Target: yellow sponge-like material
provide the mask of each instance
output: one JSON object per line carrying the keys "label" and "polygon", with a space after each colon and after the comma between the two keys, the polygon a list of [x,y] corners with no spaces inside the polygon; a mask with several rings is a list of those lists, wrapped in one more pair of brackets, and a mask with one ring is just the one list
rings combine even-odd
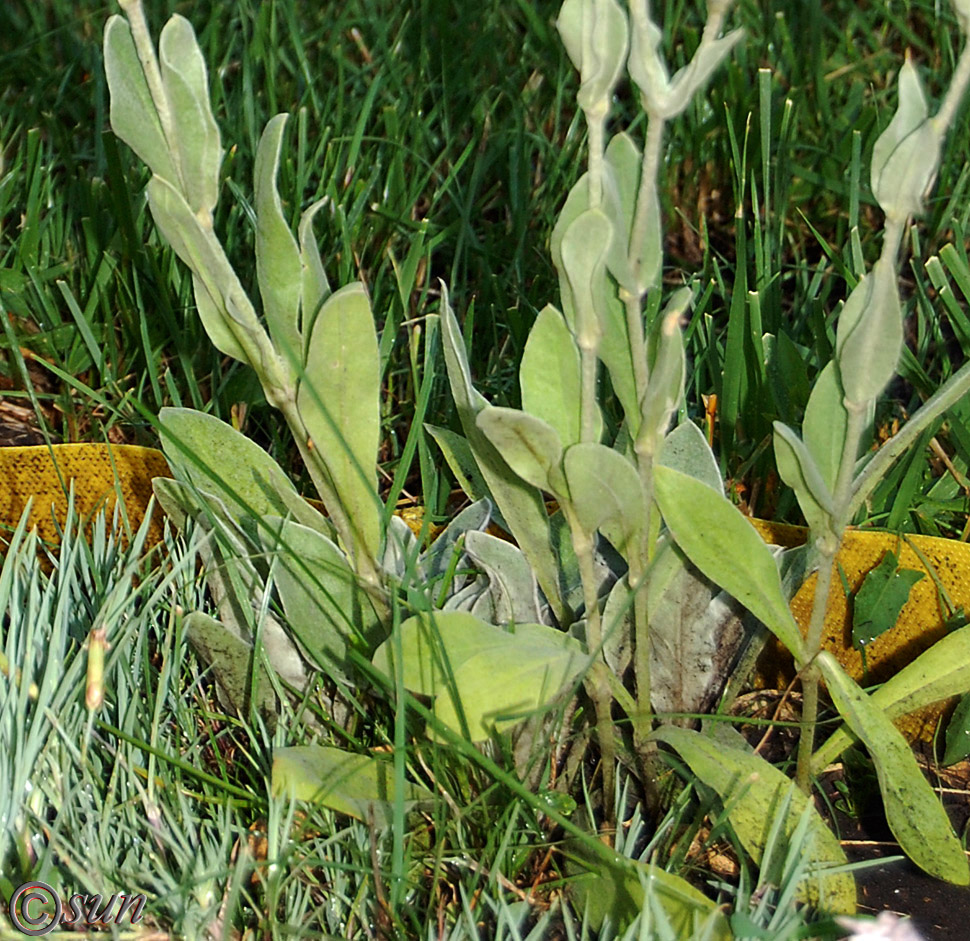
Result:
{"label": "yellow sponge-like material", "polygon": [[[862,653],[851,644],[851,613],[838,571],[833,572],[832,587],[828,601],[823,636],[823,648],[832,652],[850,676],[866,685],[884,682],[946,634],[948,612],[940,600],[943,592],[953,606],[970,612],[970,545],[959,541],[919,535],[907,535],[906,540],[894,533],[850,530],[845,533],[835,562],[844,572],[850,591],[857,591],[869,571],[879,564],[888,551],[895,552],[901,568],[922,572],[924,577],[914,585],[895,625],[866,646],[864,670]],[[758,685],[780,687],[792,676],[791,661],[777,644],[771,644],[759,663]],[[897,723],[911,739],[930,740],[946,705],[938,705],[900,719]],[[789,546],[805,541],[807,530],[751,520],[766,541]],[[817,575],[812,575],[797,592],[790,605],[797,622],[806,634],[811,615]],[[927,559],[926,566],[913,546]]]}
{"label": "yellow sponge-like material", "polygon": [[[70,488],[73,481],[75,510],[86,521],[104,506],[110,517],[120,492],[131,527],[135,530],[143,519],[152,493],[152,478],[173,476],[161,451],[142,447],[83,443],[46,446],[0,448],[0,527],[8,532],[16,527],[29,500],[32,504],[28,525],[37,527],[39,536],[51,545],[58,542],[58,527],[65,523]],[[153,544],[161,538],[161,514],[153,520],[148,543]],[[4,533],[0,531],[0,540],[6,545]]]}

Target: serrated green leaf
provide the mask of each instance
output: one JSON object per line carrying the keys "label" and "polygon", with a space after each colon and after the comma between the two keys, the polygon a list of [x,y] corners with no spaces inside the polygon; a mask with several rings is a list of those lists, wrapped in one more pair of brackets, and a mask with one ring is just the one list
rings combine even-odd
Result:
{"label": "serrated green leaf", "polygon": [[675,540],[689,558],[704,574],[743,604],[771,630],[793,654],[797,663],[803,660],[803,639],[786,601],[774,557],[759,535],[738,510],[723,496],[707,485],[687,475],[661,465],[654,467],[655,496],[663,517]]}
{"label": "serrated green leaf", "polygon": [[254,169],[254,205],[257,220],[255,240],[256,267],[264,314],[270,334],[282,361],[292,366],[303,363],[303,344],[299,327],[300,304],[304,271],[300,251],[284,216],[276,185],[283,136],[288,115],[279,113],[267,123],[257,147]]}
{"label": "serrated green leaf", "polygon": [[375,826],[384,827],[391,824],[395,802],[402,801],[405,810],[415,809],[418,804],[433,800],[434,796],[427,788],[405,781],[403,794],[395,794],[394,765],[390,761],[322,745],[280,747],[274,750],[271,788],[274,796],[317,803]]}
{"label": "serrated green leaf", "polygon": [[104,66],[110,93],[110,121],[113,132],[130,146],[140,159],[146,163],[155,175],[165,179],[175,186],[179,180],[179,174],[171,155],[137,52],[127,20],[118,15],[112,15],[107,22],[104,35]]}
{"label": "serrated green leaf", "polygon": [[897,555],[889,550],[876,567],[868,572],[854,596],[852,610],[852,644],[859,650],[894,626],[909,597],[912,587],[923,578],[923,572],[899,568]]}
{"label": "serrated green leaf", "polygon": [[376,465],[381,432],[379,359],[377,337],[369,301],[362,284],[356,282],[341,288],[326,301],[315,320],[309,342],[305,376],[298,389],[297,404],[313,445],[323,457],[336,493],[361,545],[370,557],[376,558],[380,550],[382,506],[377,492]]}
{"label": "serrated green leaf", "polygon": [[159,58],[162,79],[171,110],[179,157],[180,177],[184,195],[193,212],[210,215],[218,200],[219,170],[222,158],[220,135],[210,106],[206,65],[191,25],[184,17],[174,14],[162,29],[159,44]]}
{"label": "serrated green leaf", "polygon": [[814,809],[806,810],[810,799],[798,790],[786,775],[758,755],[699,733],[666,725],[653,733],[652,737],[673,747],[699,779],[718,793],[732,826],[748,853],[760,864],[776,816],[788,800],[788,810],[783,826],[784,835],[791,838],[806,811],[810,816],[804,851],[811,863],[805,879],[798,887],[797,897],[830,914],[854,913],[856,905],[855,885],[851,875],[845,872],[825,872],[848,863],[839,841]]}
{"label": "serrated green leaf", "polygon": [[405,688],[422,695],[435,697],[435,714],[442,723],[459,734],[467,733],[472,741],[480,741],[521,721],[550,704],[568,684],[576,682],[590,660],[576,640],[564,632],[538,624],[518,624],[512,633],[464,612],[448,611],[411,617],[400,626],[399,637],[384,642],[374,655],[374,666],[389,676],[394,676],[393,659],[399,642],[401,654],[401,673]]}
{"label": "serrated green leaf", "polygon": [[527,340],[520,365],[519,376],[523,410],[555,429],[563,446],[579,442],[581,434],[581,369],[579,351],[561,313],[548,304],[538,315]]}
{"label": "serrated green leaf", "polygon": [[960,842],[954,833],[942,804],[920,769],[909,745],[875,701],[864,693],[845,672],[829,652],[823,650],[816,659],[836,708],[852,730],[866,746],[875,766],[889,826],[902,848],[913,861],[931,875],[959,885],[970,885],[970,868]]}

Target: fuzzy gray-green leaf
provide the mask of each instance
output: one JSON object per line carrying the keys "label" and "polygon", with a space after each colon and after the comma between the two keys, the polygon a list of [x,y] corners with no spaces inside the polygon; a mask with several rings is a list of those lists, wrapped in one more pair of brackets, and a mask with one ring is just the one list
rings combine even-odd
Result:
{"label": "fuzzy gray-green leaf", "polygon": [[774,446],[778,471],[783,481],[794,490],[796,497],[810,528],[818,533],[830,527],[833,513],[831,492],[823,479],[820,471],[807,447],[792,429],[777,420],[774,425]]}
{"label": "fuzzy gray-green leaf", "polygon": [[717,460],[702,431],[693,421],[688,420],[675,427],[665,438],[656,463],[688,475],[706,484],[718,493],[723,495],[723,485]]}
{"label": "fuzzy gray-green leaf", "polygon": [[816,465],[823,480],[831,493],[834,489],[843,455],[848,417],[843,402],[844,394],[835,362],[831,360],[822,370],[816,379],[807,403],[802,428],[803,440]]}
{"label": "fuzzy gray-green leaf", "polygon": [[614,0],[565,0],[556,23],[571,60],[580,73],[581,85],[577,98],[580,107],[604,117],[609,108],[610,98],[626,61],[628,28],[625,10]]}
{"label": "fuzzy gray-green leaf", "polygon": [[303,275],[300,251],[284,216],[276,185],[283,135],[288,115],[278,114],[268,122],[257,147],[254,170],[254,204],[257,220],[255,240],[256,267],[264,314],[270,334],[282,361],[291,365],[291,374],[294,366],[303,362],[303,344],[299,328],[299,317]]}
{"label": "fuzzy gray-green leaf", "polygon": [[128,144],[137,155],[147,164],[154,174],[167,180],[173,185],[178,183],[179,176],[142,68],[127,20],[118,15],[108,18],[104,35],[104,66],[110,93],[110,121],[113,132]]}
{"label": "fuzzy gray-green leaf", "polygon": [[564,446],[579,442],[581,432],[581,374],[580,357],[575,341],[561,313],[551,305],[547,305],[539,314],[531,330],[523,353],[519,374],[523,410],[554,428]]}
{"label": "fuzzy gray-green leaf", "polygon": [[322,454],[339,499],[361,543],[372,558],[376,558],[380,549],[382,509],[376,487],[376,466],[380,435],[380,381],[377,337],[370,305],[363,285],[358,282],[346,286],[331,295],[319,312],[310,336],[305,375],[298,390],[297,403],[314,448]]}
{"label": "fuzzy gray-green leaf", "polygon": [[513,471],[524,481],[540,489],[553,493],[561,490],[557,485],[558,470],[563,451],[561,441],[555,428],[538,418],[520,410],[502,407],[488,406],[480,411],[476,418],[477,427],[483,433]]}
{"label": "fuzzy gray-green leaf", "polygon": [[701,481],[662,465],[654,465],[655,495],[665,522],[671,531],[675,540],[689,558],[704,574],[743,604],[771,630],[793,654],[797,663],[803,659],[803,639],[787,603],[774,557],[757,532],[730,501]]}
{"label": "fuzzy gray-green leaf", "polygon": [[222,156],[219,131],[210,107],[206,66],[191,25],[185,18],[175,14],[167,22],[161,33],[159,44],[159,57],[162,78],[170,105],[175,128],[184,195],[193,212],[210,215],[218,200],[219,172]]}
{"label": "fuzzy gray-green leaf", "polygon": [[301,217],[299,228],[299,237],[302,278],[301,301],[301,329],[304,339],[310,335],[315,318],[324,302],[328,299],[332,292],[322,261],[313,225],[316,215],[327,203],[328,199],[324,197],[307,208]]}

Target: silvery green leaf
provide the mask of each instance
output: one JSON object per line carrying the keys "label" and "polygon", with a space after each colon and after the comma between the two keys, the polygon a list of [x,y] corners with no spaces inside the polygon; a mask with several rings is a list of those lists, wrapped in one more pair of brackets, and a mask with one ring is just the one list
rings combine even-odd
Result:
{"label": "silvery green leaf", "polygon": [[[207,332],[214,345],[222,352],[256,368],[254,346],[247,337],[262,329],[244,291],[221,246],[209,230],[203,228],[198,218],[176,188],[162,177],[153,176],[147,187],[148,201],[155,221],[163,237],[192,272],[200,314]],[[230,310],[229,298],[235,299]]]}
{"label": "silvery green leaf", "polygon": [[527,484],[513,471],[477,425],[476,416],[488,403],[472,386],[470,369],[460,329],[448,300],[447,288],[442,284],[441,324],[445,360],[453,399],[475,461],[487,486],[489,496],[494,500],[511,534],[532,565],[540,585],[560,622],[569,621],[560,588],[558,568],[550,540],[550,523],[540,491]]}
{"label": "silvery green leaf", "polygon": [[628,27],[624,9],[614,0],[565,0],[557,20],[557,26],[571,60],[580,74],[581,86],[576,99],[583,110],[604,118],[609,109],[610,100],[626,60]]}
{"label": "silvery green leaf", "polygon": [[447,597],[441,607],[441,611],[456,611],[468,613],[472,613],[480,598],[489,591],[489,579],[484,576],[478,576],[466,585]]}
{"label": "silvery green leaf", "polygon": [[[793,653],[797,664],[804,658],[804,643],[783,591],[777,566],[770,550],[752,526],[731,502],[704,483],[684,474],[661,465],[654,465],[655,496],[663,517],[675,540],[691,561],[701,572],[743,604]],[[744,559],[744,565],[738,565],[737,559]]]}
{"label": "silvery green leaf", "polygon": [[647,11],[642,14],[633,16],[628,64],[629,73],[640,92],[642,106],[651,116],[666,117],[670,92],[670,83],[668,71],[660,53],[661,33]]}
{"label": "silvery green leaf", "polygon": [[142,68],[127,20],[118,15],[112,15],[107,22],[104,35],[104,66],[110,93],[110,121],[113,132],[128,144],[132,149],[149,167],[155,175],[164,178],[174,185],[178,183],[179,176]]}
{"label": "silvery green leaf", "polygon": [[661,316],[657,318],[648,343],[649,380],[642,404],[642,418],[637,445],[638,451],[651,455],[655,453],[683,396],[686,365],[680,319],[691,302],[692,293],[690,288],[685,287],[678,290],[671,298]]}
{"label": "silvery green leaf", "polygon": [[575,314],[574,331],[581,349],[586,342],[596,349],[602,336],[602,312],[606,291],[606,276],[605,261],[612,236],[612,228],[606,215],[600,209],[588,209],[579,215],[564,232],[561,247],[561,258],[567,278]]}
{"label": "silvery green leaf", "polygon": [[346,555],[335,543],[316,531],[277,517],[266,517],[267,529],[260,529],[260,539],[269,559],[275,561],[271,568],[289,625],[308,659],[326,674],[349,682],[351,674],[347,655],[348,647],[357,647],[368,654],[383,637],[377,617],[364,591],[360,589]]}
{"label": "silvery green leaf", "polygon": [[461,540],[469,534],[486,530],[491,522],[492,512],[492,503],[487,499],[481,499],[463,510],[451,520],[446,529],[437,536],[431,545],[420,558],[420,570],[429,581],[441,578],[450,567],[455,551],[461,552]]}
{"label": "silvery green leaf", "polygon": [[951,0],[951,3],[958,20],[961,31],[965,34],[970,33],[970,0]]}
{"label": "silvery green leaf", "polygon": [[[399,580],[404,579],[410,567],[414,565],[420,553],[420,548],[416,537],[408,524],[397,515],[392,515],[388,521],[381,564],[382,570]],[[419,571],[419,577],[424,576]]]}
{"label": "silvery green leaf", "polygon": [[303,363],[303,345],[299,328],[299,318],[303,273],[300,251],[284,216],[276,185],[283,135],[288,115],[278,114],[268,122],[257,147],[254,170],[254,206],[256,213],[255,249],[257,277],[263,304],[263,311],[269,331],[282,362],[295,366]]}
{"label": "silvery green leaf", "polygon": [[584,530],[590,533],[600,531],[624,557],[634,550],[633,543],[646,518],[646,502],[639,474],[631,462],[613,449],[596,443],[580,443],[566,449],[562,459],[562,471],[566,481],[570,504]]}
{"label": "silvery green leaf", "polygon": [[218,496],[235,520],[248,521],[266,515],[288,515],[297,500],[304,502],[293,484],[276,462],[252,440],[212,415],[185,408],[163,408],[158,416],[162,430],[162,446],[168,462],[179,479],[190,483],[199,490]]}
{"label": "silvery green leaf", "polygon": [[[297,392],[297,404],[313,445],[323,457],[338,498],[356,534],[355,540],[371,558],[377,558],[380,549],[382,506],[377,490],[376,474],[377,454],[381,435],[378,344],[371,308],[363,285],[358,282],[343,287],[328,298],[314,322],[309,342],[305,376]],[[347,548],[357,552],[357,546]]]}
{"label": "silvery green leaf", "polygon": [[310,336],[314,320],[322,305],[332,293],[321,259],[318,244],[313,228],[313,222],[318,212],[327,202],[329,198],[325,197],[313,203],[302,215],[299,226],[300,255],[302,276],[301,299],[301,330],[305,338]]}
{"label": "silvery green leaf", "polygon": [[807,404],[803,421],[802,433],[805,444],[814,459],[823,480],[830,491],[834,490],[843,454],[848,418],[843,401],[844,394],[835,362],[830,360],[817,377]]}
{"label": "silvery green leaf", "polygon": [[541,623],[542,619],[539,600],[538,585],[530,566],[521,551],[511,543],[485,533],[472,530],[468,532],[465,539],[465,551],[475,566],[481,570],[489,580],[489,590],[478,599],[472,609],[472,613],[492,624],[527,623]]}
{"label": "silvery green leaf", "polygon": [[[632,294],[637,293],[637,284],[630,266],[628,252],[641,173],[642,154],[630,135],[624,132],[613,136],[607,145],[604,155],[604,197],[602,207],[614,228],[605,264],[615,279]],[[648,233],[645,243],[646,255],[640,262],[641,280],[653,284],[660,271],[662,260],[662,248],[659,244],[660,224],[659,206],[655,201],[647,223]]]}
{"label": "silvery green leaf", "polygon": [[219,131],[210,107],[206,66],[191,25],[185,18],[176,14],[171,17],[161,32],[159,47],[159,56],[162,79],[170,105],[176,133],[181,179],[185,197],[193,212],[210,216],[218,200],[219,172],[222,156]]}
{"label": "silvery green leaf", "polygon": [[774,425],[774,446],[778,471],[783,481],[794,490],[796,497],[811,531],[820,532],[831,527],[834,510],[832,495],[807,447],[792,429],[777,420]]}
{"label": "silvery green leaf", "polygon": [[938,166],[942,135],[928,118],[928,106],[917,70],[908,57],[899,72],[899,102],[895,115],[874,145],[871,166],[871,184],[874,196],[887,216],[903,218],[922,212],[923,199],[934,182]]}
{"label": "silvery green leaf", "polygon": [[[744,639],[742,623],[743,608],[701,575],[674,544],[668,541],[661,544],[653,562],[648,592],[651,694],[653,707],[657,713],[706,713],[722,693]],[[689,727],[694,720],[674,717],[672,724]]]}
{"label": "silvery green leaf", "polygon": [[665,438],[656,463],[688,475],[706,484],[718,493],[723,495],[723,484],[717,460],[703,433],[694,422],[688,420],[675,427]]}
{"label": "silvery green leaf", "polygon": [[613,585],[608,596],[602,615],[603,656],[607,664],[616,675],[622,677],[632,660],[634,620],[633,615],[633,602],[626,574]]}
{"label": "silvery green leaf", "polygon": [[580,406],[582,382],[580,358],[576,343],[560,312],[548,304],[539,314],[530,332],[522,357],[519,374],[523,410],[554,428],[563,444],[567,445],[579,442],[581,435],[581,411]]}
{"label": "silvery green leaf", "polygon": [[726,58],[743,37],[744,33],[743,29],[737,29],[709,43],[702,43],[689,64],[674,74],[671,84],[665,116],[669,118],[675,117],[685,110],[692,97],[706,85],[713,73]]}
{"label": "silvery green leaf", "polygon": [[871,272],[863,277],[848,298],[839,317],[836,340],[836,359],[846,400],[861,406],[875,399],[894,375],[903,344],[903,322],[895,271],[880,258]]}
{"label": "silvery green leaf", "polygon": [[560,492],[559,467],[563,451],[562,444],[558,434],[552,426],[542,420],[520,410],[502,407],[487,406],[479,412],[476,418],[476,425],[512,470],[524,481],[539,489],[554,493]]}

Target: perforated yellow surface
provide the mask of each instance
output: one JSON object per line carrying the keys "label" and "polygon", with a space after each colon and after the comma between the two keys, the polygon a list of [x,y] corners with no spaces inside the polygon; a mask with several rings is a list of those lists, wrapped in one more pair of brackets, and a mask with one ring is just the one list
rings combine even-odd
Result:
{"label": "perforated yellow surface", "polygon": [[[28,525],[35,525],[41,538],[54,545],[57,541],[57,524],[63,526],[66,516],[70,488],[73,481],[76,513],[87,520],[103,506],[112,514],[120,491],[131,526],[135,529],[142,521],[152,493],[152,477],[172,477],[162,452],[148,448],[85,443],[47,446],[0,448],[0,539],[6,544],[6,535],[16,527],[29,500],[33,498]],[[161,538],[161,516],[154,520],[148,537],[152,544]]]}
{"label": "perforated yellow surface", "polygon": [[[963,608],[970,615],[970,545],[959,541],[909,534],[906,539],[891,533],[847,530],[835,562],[842,567],[852,593],[859,588],[866,574],[890,551],[896,553],[900,567],[922,572],[925,576],[914,585],[895,625],[867,646],[864,672],[862,653],[851,645],[851,615],[838,571],[834,570],[823,635],[823,647],[833,653],[851,677],[868,685],[884,682],[947,633],[947,612],[941,600],[938,582],[954,606]],[[777,644],[771,644],[759,663],[759,686],[784,687],[793,675],[790,660]],[[930,740],[946,706],[935,706],[899,720],[896,724],[912,739]],[[790,607],[804,635],[810,620],[817,575],[812,575],[796,594]],[[752,521],[765,539],[788,547],[805,541],[805,529]],[[918,548],[930,564],[931,572],[910,544]]]}

